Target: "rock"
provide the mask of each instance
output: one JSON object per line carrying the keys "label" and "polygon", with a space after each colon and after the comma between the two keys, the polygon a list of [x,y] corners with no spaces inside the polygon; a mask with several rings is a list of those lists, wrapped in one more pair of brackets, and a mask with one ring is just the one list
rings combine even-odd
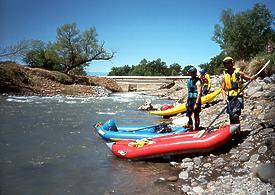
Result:
{"label": "rock", "polygon": [[166,181],[165,178],[161,177],[159,178],[154,182],[157,184],[161,184],[165,182]]}
{"label": "rock", "polygon": [[203,194],[204,193],[204,189],[202,187],[198,186],[194,187],[193,186],[193,191],[198,194]]}
{"label": "rock", "polygon": [[181,191],[185,193],[188,193],[186,192],[190,191],[191,187],[186,185],[184,185],[181,187]]}
{"label": "rock", "polygon": [[173,161],[169,163],[171,164],[170,165],[173,167],[177,166],[178,164],[178,163]]}
{"label": "rock", "polygon": [[188,162],[192,162],[192,159],[190,158],[186,158],[182,159],[183,164],[184,163]]}
{"label": "rock", "polygon": [[258,149],[258,153],[263,154],[267,151],[268,147],[267,149],[267,146],[262,146]]}
{"label": "rock", "polygon": [[224,162],[225,162],[223,158],[217,158],[217,159],[213,161],[213,163],[215,167],[216,168],[220,168],[224,167]]}
{"label": "rock", "polygon": [[183,171],[179,174],[179,178],[185,180],[187,180],[189,176],[188,172],[184,171]]}
{"label": "rock", "polygon": [[250,161],[253,162],[257,162],[260,156],[259,154],[254,154],[250,157]]}
{"label": "rock", "polygon": [[242,154],[239,158],[240,161],[243,162],[250,160],[249,159],[249,154],[245,153],[246,154]]}
{"label": "rock", "polygon": [[246,92],[248,96],[252,96],[254,94],[259,91],[262,91],[263,89],[263,87],[261,86],[255,86],[257,87],[252,87],[248,88]]}
{"label": "rock", "polygon": [[166,178],[166,181],[173,182],[174,182],[178,180],[178,177],[176,176],[170,176]]}
{"label": "rock", "polygon": [[202,165],[204,166],[202,167],[206,167],[205,168],[211,167],[211,163],[206,163]]}
{"label": "rock", "polygon": [[272,83],[272,79],[268,77],[266,77],[262,80],[267,84]]}
{"label": "rock", "polygon": [[259,91],[251,95],[252,98],[256,98],[263,97],[264,96],[264,92],[261,92]]}
{"label": "rock", "polygon": [[262,180],[260,181],[266,182],[270,182],[275,179],[275,164],[273,163],[268,163],[266,164],[261,164],[257,167],[256,172],[256,176],[260,178]]}
{"label": "rock", "polygon": [[201,158],[200,157],[197,157],[193,158],[193,161],[195,165],[199,166],[201,163]]}
{"label": "rock", "polygon": [[181,167],[187,171],[188,172],[193,169],[193,164],[195,163],[191,162],[184,162],[186,163],[182,163],[181,166]]}

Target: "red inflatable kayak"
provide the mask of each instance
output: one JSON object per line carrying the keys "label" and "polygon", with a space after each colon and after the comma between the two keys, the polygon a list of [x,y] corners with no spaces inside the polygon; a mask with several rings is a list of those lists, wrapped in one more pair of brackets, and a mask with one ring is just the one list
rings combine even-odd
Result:
{"label": "red inflatable kayak", "polygon": [[231,139],[232,136],[240,125],[226,125],[214,131],[208,132],[203,130],[199,131],[188,132],[174,135],[169,135],[155,138],[151,139],[143,139],[134,141],[130,140],[125,140],[113,143],[107,143],[113,154],[120,158],[127,159],[140,159],[158,157],[165,155],[170,155],[186,153],[207,152],[215,149],[221,146]]}

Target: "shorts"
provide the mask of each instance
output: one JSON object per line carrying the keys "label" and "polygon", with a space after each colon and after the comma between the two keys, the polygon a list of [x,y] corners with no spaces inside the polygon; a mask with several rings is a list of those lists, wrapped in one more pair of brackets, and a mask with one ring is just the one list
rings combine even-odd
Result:
{"label": "shorts", "polygon": [[200,113],[201,111],[201,100],[197,105],[197,107],[194,111],[194,107],[196,102],[196,98],[190,98],[192,99],[188,99],[187,102],[187,116],[191,116],[193,112],[196,113]]}
{"label": "shorts", "polygon": [[230,101],[236,96],[229,96],[228,99],[228,103],[229,101],[227,108],[227,113],[232,116],[235,115],[241,115],[241,111],[244,107],[244,101],[243,96],[239,96],[235,98],[231,103]]}

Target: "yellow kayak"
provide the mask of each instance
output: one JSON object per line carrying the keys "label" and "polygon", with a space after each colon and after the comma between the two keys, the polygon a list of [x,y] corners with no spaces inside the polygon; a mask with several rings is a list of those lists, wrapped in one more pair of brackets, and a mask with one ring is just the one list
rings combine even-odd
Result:
{"label": "yellow kayak", "polygon": [[[187,110],[185,102],[184,104],[181,104],[173,108],[167,110],[161,111],[150,111],[149,113],[151,114],[167,117],[175,115],[179,113],[185,112]],[[215,91],[202,97],[201,100],[202,100],[202,104],[205,104],[211,101],[221,92],[221,88],[220,88]]]}

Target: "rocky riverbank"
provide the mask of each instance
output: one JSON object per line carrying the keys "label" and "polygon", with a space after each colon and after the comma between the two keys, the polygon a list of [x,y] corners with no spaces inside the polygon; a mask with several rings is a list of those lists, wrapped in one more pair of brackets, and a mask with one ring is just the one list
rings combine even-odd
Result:
{"label": "rocky riverbank", "polygon": [[[198,155],[178,157],[169,164],[178,170],[178,175],[160,178],[160,180],[167,182],[171,189],[184,194],[275,194],[275,178],[275,125],[275,75],[254,81],[245,92],[245,107],[242,112],[241,119],[241,135],[234,137],[231,141],[221,148],[210,153]],[[201,115],[201,126],[206,127],[219,113],[224,106],[221,101],[221,97],[217,97],[215,101],[208,106],[204,106]],[[225,113],[212,125],[218,127],[218,126],[229,122],[227,113]],[[214,85],[218,86],[218,82]]]}
{"label": "rocky riverbank", "polygon": [[78,76],[68,75],[55,71],[50,71],[42,69],[25,67],[11,62],[0,62],[0,93],[3,93],[13,95],[21,95],[50,96],[58,95],[81,96],[107,96],[113,92],[119,92],[123,90],[121,88],[114,80],[100,77]]}

